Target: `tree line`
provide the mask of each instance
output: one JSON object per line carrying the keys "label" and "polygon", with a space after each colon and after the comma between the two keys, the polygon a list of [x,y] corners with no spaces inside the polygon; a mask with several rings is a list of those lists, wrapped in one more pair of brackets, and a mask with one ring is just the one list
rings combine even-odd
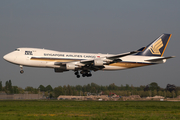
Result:
{"label": "tree line", "polygon": [[53,89],[51,85],[44,86],[40,84],[38,88],[34,88],[30,86],[28,86],[24,89],[21,89],[23,88],[17,86],[13,86],[11,80],[5,82],[5,86],[2,85],[2,81],[0,81],[0,91],[4,91],[7,94],[26,94],[24,93],[33,94],[40,94],[44,93],[45,96],[51,98],[53,97],[56,98],[60,95],[69,95],[86,96],[87,94],[91,94],[98,95],[96,94],[109,95],[116,94],[120,96],[139,95],[141,96],[139,97],[152,97],[156,95],[167,97],[171,97],[170,98],[179,96],[180,94],[180,87],[175,87],[177,86],[169,84],[165,87],[167,88],[162,88],[155,82],[153,82],[147,85],[142,85],[138,87],[134,87],[132,84],[131,86],[127,84],[125,85],[118,86],[113,83],[109,85],[104,86],[100,85],[95,84],[97,83],[92,83],[85,85],[79,85],[73,86],[69,85],[59,86],[54,88]]}

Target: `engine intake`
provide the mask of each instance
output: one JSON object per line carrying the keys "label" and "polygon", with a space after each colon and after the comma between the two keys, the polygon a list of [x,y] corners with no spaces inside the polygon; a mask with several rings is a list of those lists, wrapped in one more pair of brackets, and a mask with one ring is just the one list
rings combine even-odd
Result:
{"label": "engine intake", "polygon": [[94,66],[103,66],[104,65],[104,61],[102,60],[94,60]]}
{"label": "engine intake", "polygon": [[74,69],[79,67],[74,64],[66,64],[66,69],[69,70],[76,70]]}

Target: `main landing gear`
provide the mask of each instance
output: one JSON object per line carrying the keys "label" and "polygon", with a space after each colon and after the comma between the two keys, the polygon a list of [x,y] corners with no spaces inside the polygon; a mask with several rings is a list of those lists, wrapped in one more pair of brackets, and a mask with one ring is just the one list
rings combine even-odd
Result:
{"label": "main landing gear", "polygon": [[80,78],[79,72],[77,71],[76,70],[74,74],[78,77],[76,78]]}
{"label": "main landing gear", "polygon": [[[82,77],[91,77],[92,75],[90,71],[81,71],[80,74],[82,74]],[[75,73],[74,74],[78,77],[76,78],[80,78],[79,71],[75,71]]]}
{"label": "main landing gear", "polygon": [[24,73],[23,69],[23,66],[21,64],[20,67],[20,73],[23,74]]}

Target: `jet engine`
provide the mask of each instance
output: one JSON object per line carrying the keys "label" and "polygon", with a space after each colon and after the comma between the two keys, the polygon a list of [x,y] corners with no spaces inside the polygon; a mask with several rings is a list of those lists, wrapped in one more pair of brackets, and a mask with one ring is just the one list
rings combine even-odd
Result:
{"label": "jet engine", "polygon": [[94,66],[103,66],[104,65],[104,61],[102,60],[94,60]]}
{"label": "jet engine", "polygon": [[74,64],[66,64],[66,69],[69,70],[76,70],[74,69],[79,67],[78,66]]}

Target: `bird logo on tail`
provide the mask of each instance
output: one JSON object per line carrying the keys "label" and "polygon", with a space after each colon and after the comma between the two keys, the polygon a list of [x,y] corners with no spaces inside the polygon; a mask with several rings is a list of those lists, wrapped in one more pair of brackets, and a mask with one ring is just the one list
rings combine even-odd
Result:
{"label": "bird logo on tail", "polygon": [[152,45],[149,49],[150,50],[152,54],[159,55],[161,55],[160,49],[163,47],[163,43],[161,37],[157,42]]}

